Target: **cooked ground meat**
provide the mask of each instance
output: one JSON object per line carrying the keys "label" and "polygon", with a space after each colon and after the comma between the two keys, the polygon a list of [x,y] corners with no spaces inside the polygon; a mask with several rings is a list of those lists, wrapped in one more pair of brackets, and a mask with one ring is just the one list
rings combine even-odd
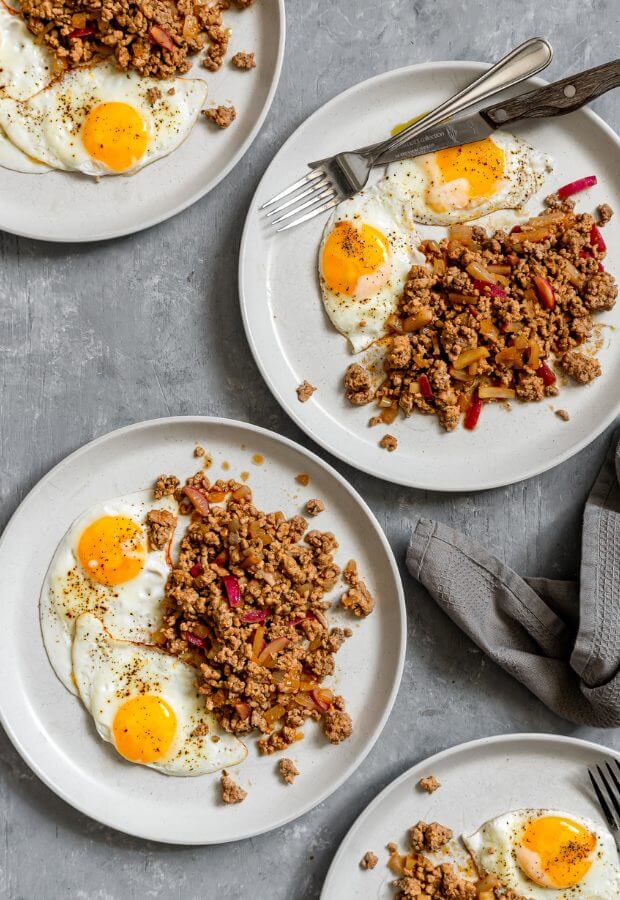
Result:
{"label": "cooked ground meat", "polygon": [[390,434],[385,434],[379,442],[379,446],[383,449],[385,449],[389,452],[392,452],[396,450],[398,445],[398,442],[396,437]]}
{"label": "cooked ground meat", "polygon": [[597,210],[599,218],[599,224],[604,225],[613,217],[613,211],[611,207],[607,204],[600,204]]}
{"label": "cooked ground meat", "polygon": [[570,419],[570,415],[568,411],[563,409],[558,409],[560,410],[556,410],[555,415],[564,421],[569,421]]}
{"label": "cooked ground meat", "polygon": [[233,804],[242,802],[247,796],[247,792],[238,785],[228,774],[226,770],[223,770],[220,781],[222,800],[224,804]]}
{"label": "cooked ground meat", "polygon": [[254,68],[256,65],[254,52],[238,52],[232,57],[231,62],[236,68],[248,70]]}
{"label": "cooked ground meat", "polygon": [[416,852],[420,852],[425,850],[433,852],[444,846],[452,837],[452,830],[446,826],[440,824],[436,822],[428,824],[420,820],[416,825],[412,826],[409,831],[410,848]]}
{"label": "cooked ground meat", "polygon": [[[118,67],[124,70],[133,68],[143,76],[170,77],[187,72],[192,62],[192,55],[207,47],[205,62],[209,68],[220,68],[228,44],[229,30],[223,26],[222,12],[230,6],[228,0],[215,0],[210,4],[196,3],[191,0],[63,0],[55,4],[47,0],[22,0],[21,9],[28,28],[55,52],[58,63],[58,71],[96,62],[114,53]],[[241,9],[249,3],[237,2]]]}
{"label": "cooked ground meat", "polygon": [[151,105],[155,105],[158,100],[161,99],[162,93],[158,88],[152,87],[146,91],[148,101]]}
{"label": "cooked ground meat", "polygon": [[378,859],[377,855],[371,851],[367,851],[364,855],[360,861],[360,867],[365,870],[370,870],[374,869],[377,864]]}
{"label": "cooked ground meat", "polygon": [[236,117],[236,109],[232,106],[225,106],[221,105],[214,108],[206,109],[202,110],[203,117],[212,122],[217,126],[222,129],[229,127]]}
{"label": "cooked ground meat", "polygon": [[170,475],[160,475],[156,482],[154,489],[154,496],[157,501],[164,496],[173,495],[180,485],[180,481],[176,476]]}
{"label": "cooked ground meat", "polygon": [[205,451],[203,447],[199,445],[197,445],[194,450],[194,456],[198,458],[202,457],[205,455]]}
{"label": "cooked ground meat", "polygon": [[343,579],[350,587],[342,597],[340,602],[342,606],[350,611],[357,617],[365,617],[371,613],[374,609],[375,601],[362,578],[360,578],[357,569],[357,563],[353,560],[349,560],[346,565],[343,571]]}
{"label": "cooked ground meat", "polygon": [[169,544],[175,529],[177,520],[176,516],[168,510],[164,509],[155,509],[147,513],[146,520],[149,547],[153,550],[161,550],[166,548]]}
{"label": "cooked ground meat", "polygon": [[296,389],[297,394],[299,402],[303,403],[308,401],[313,394],[317,389],[316,387],[312,385],[305,379]]}
{"label": "cooked ground meat", "polygon": [[333,533],[307,529],[307,521],[299,515],[287,520],[282,512],[265,513],[253,505],[251,488],[234,480],[210,482],[203,469],[175,492],[182,512],[191,512],[191,519],[166,586],[163,626],[155,637],[163,647],[195,665],[202,675],[197,686],[222,727],[235,734],[258,732],[263,735],[258,745],[262,753],[278,752],[304,736],[301,730],[308,719],[321,720],[327,740],[336,743],[351,734],[351,721],[344,709],[344,700],[322,686],[324,678],[334,673],[336,653],[351,631],[330,627],[325,613],[331,604],[323,598],[336,584],[340,571],[333,558],[338,545]]}
{"label": "cooked ground meat", "polygon": [[433,793],[441,787],[441,784],[434,775],[430,775],[421,779],[418,784],[419,788],[423,791],[429,794]]}
{"label": "cooked ground meat", "polygon": [[[475,427],[479,401],[518,399],[527,403],[558,394],[557,378],[550,365],[553,356],[573,378],[584,383],[600,374],[599,362],[575,351],[593,332],[592,312],[611,309],[616,302],[617,286],[613,277],[601,267],[605,253],[600,233],[592,215],[575,213],[573,201],[548,197],[549,210],[507,233],[498,231],[489,237],[481,227],[453,226],[449,237],[439,242],[427,240],[420,245],[428,264],[411,268],[397,312],[387,320],[389,331],[382,382],[375,390],[371,373],[363,366],[354,363],[347,368],[344,380],[345,396],[354,406],[376,400],[382,411],[369,424],[393,422],[399,411],[407,417],[414,412],[436,415],[445,430],[454,430],[465,413],[465,427]],[[605,205],[599,208],[600,225],[608,221],[612,211]],[[389,450],[395,449],[396,440],[386,436],[379,444]]]}
{"label": "cooked ground meat", "polygon": [[278,765],[279,772],[285,783],[292,784],[299,773],[293,761],[288,758],[283,758],[279,760]]}
{"label": "cooked ground meat", "polygon": [[306,511],[309,516],[314,517],[318,515],[325,510],[325,505],[322,500],[316,499],[309,499],[306,504]]}

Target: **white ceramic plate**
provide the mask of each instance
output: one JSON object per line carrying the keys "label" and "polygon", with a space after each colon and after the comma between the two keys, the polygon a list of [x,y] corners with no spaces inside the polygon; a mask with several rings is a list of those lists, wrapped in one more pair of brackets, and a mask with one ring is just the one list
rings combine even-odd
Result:
{"label": "white ceramic plate", "polygon": [[[394,781],[377,796],[355,822],[343,841],[328,872],[320,900],[394,898],[395,894],[389,884],[395,879],[386,866],[388,855],[385,844],[394,841],[403,849],[407,846],[406,831],[418,821],[437,821],[452,828],[455,835],[472,832],[485,821],[506,811],[524,808],[554,808],[581,814],[607,827],[590,785],[586,767],[610,757],[620,758],[620,754],[596,744],[572,738],[538,734],[516,734],[489,738],[460,745],[442,752],[414,766]],[[430,796],[416,787],[419,779],[430,774],[435,775],[443,786]],[[374,870],[363,871],[358,864],[367,850],[375,852],[380,859]]]}
{"label": "white ceramic plate", "polygon": [[[284,0],[260,0],[247,10],[232,9],[224,14],[226,23],[232,30],[230,51],[220,72],[210,73],[196,61],[188,75],[205,79],[209,85],[206,106],[233,103],[238,117],[228,129],[221,130],[199,118],[186,141],[172,153],[132,176],[107,176],[98,181],[78,174],[55,172],[43,175],[27,175],[0,168],[0,229],[23,236],[49,241],[78,242],[102,240],[136,232],[163,221],[188,207],[210,191],[238,162],[253,142],[268,112],[279,80],[285,45],[285,19]],[[230,63],[231,54],[239,50],[255,51],[257,66],[251,71],[236,70]]]}
{"label": "white ceramic plate", "polygon": [[[391,550],[379,526],[366,504],[339,474],[315,456],[286,439],[245,423],[202,417],[154,420],[112,432],[70,455],[39,482],[13,516],[0,543],[0,563],[4,586],[0,600],[0,721],[25,761],[51,789],[79,810],[105,824],[137,836],[170,843],[207,844],[243,839],[275,828],[307,812],[338,788],[356,769],[376,741],[390,713],[401,678],[405,650],[406,624],[402,585]],[[307,726],[305,739],[288,750],[301,772],[294,786],[286,786],[276,774],[278,756],[260,757],[252,740],[248,741],[249,757],[233,774],[250,793],[241,806],[226,807],[220,804],[218,774],[191,778],[173,778],[125,761],[97,737],[93,724],[78,701],[57,680],[45,655],[38,620],[38,599],[45,572],[57,544],[78,513],[101,500],[145,488],[163,471],[185,477],[200,467],[192,452],[197,441],[213,456],[212,477],[223,475],[222,463],[229,463],[228,478],[248,469],[256,501],[262,508],[296,514],[310,496],[325,498],[327,508],[313,523],[315,527],[334,531],[341,545],[336,558],[342,563],[355,557],[377,599],[376,609],[365,622],[350,624],[354,633],[338,654],[334,686],[344,694],[355,725],[352,737],[338,746],[330,746],[316,727]],[[295,475],[306,472],[312,480],[306,489],[296,483]],[[256,453],[265,457],[264,465],[255,465],[250,458]],[[334,611],[334,621],[344,621],[344,615]]]}
{"label": "white ceramic plate", "polygon": [[[474,79],[485,68],[482,64],[457,62],[423,64],[386,73],[355,86],[323,106],[298,129],[277,154],[259,186],[249,212],[242,241],[239,278],[242,311],[248,339],[259,368],[276,399],[303,430],[329,452],[364,471],[398,484],[443,491],[471,491],[517,482],[559,464],[593,440],[620,412],[620,354],[610,328],[602,330],[603,345],[600,356],[605,375],[589,387],[566,386],[552,406],[569,410],[572,419],[566,424],[552,413],[549,402],[514,405],[510,413],[498,404],[486,406],[477,429],[470,433],[461,428],[449,435],[440,429],[434,417],[416,415],[387,427],[368,428],[367,422],[376,410],[371,406],[354,408],[343,398],[342,381],[346,366],[354,360],[344,338],[332,327],[323,310],[318,288],[317,260],[320,237],[325,221],[321,217],[287,232],[275,234],[258,211],[260,205],[303,174],[307,162],[349,146],[359,146],[388,134],[394,125],[429,109]],[[515,132],[555,159],[555,169],[542,192],[542,196],[582,175],[597,174],[600,186],[578,196],[578,209],[590,211],[603,200],[620,209],[620,141],[610,128],[588,109],[569,116],[514,128]],[[620,226],[617,215],[604,230],[609,252],[606,268],[620,274]],[[310,401],[300,405],[294,389],[305,378],[319,388]],[[387,432],[398,436],[399,449],[391,454],[378,447],[378,440]],[[620,302],[614,311],[598,317],[599,321],[620,326]]]}

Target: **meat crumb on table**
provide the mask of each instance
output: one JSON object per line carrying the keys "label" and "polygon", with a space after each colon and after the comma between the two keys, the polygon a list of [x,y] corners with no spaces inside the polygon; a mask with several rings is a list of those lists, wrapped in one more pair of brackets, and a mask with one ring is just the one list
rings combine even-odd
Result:
{"label": "meat crumb on table", "polygon": [[250,70],[256,66],[255,57],[253,52],[238,52],[232,57],[231,61],[234,66],[240,69]]}
{"label": "meat crumb on table", "polygon": [[385,434],[379,442],[379,446],[383,449],[385,449],[389,452],[392,452],[396,450],[398,446],[398,442],[396,437],[390,434]]}
{"label": "meat crumb on table", "polygon": [[558,409],[560,410],[556,410],[555,415],[559,418],[566,422],[570,420],[570,415],[568,411],[564,409]]}
{"label": "meat crumb on table", "polygon": [[218,127],[223,129],[229,127],[236,118],[236,109],[232,106],[228,107],[221,105],[214,108],[202,110],[202,115],[208,120],[212,122]]}
{"label": "meat crumb on table", "polygon": [[374,869],[378,862],[378,858],[376,854],[371,851],[367,851],[364,855],[360,861],[360,867],[366,870],[370,870]]}
{"label": "meat crumb on table", "polygon": [[296,389],[297,394],[299,402],[304,403],[308,401],[313,394],[317,389],[316,387],[311,384],[305,379]]}
{"label": "meat crumb on table", "polygon": [[306,504],[306,511],[310,517],[314,517],[321,513],[321,512],[325,510],[325,505],[322,500],[316,499],[309,499]]}
{"label": "meat crumb on table", "polygon": [[441,784],[435,776],[430,775],[421,779],[418,783],[419,788],[423,791],[429,794],[433,793],[441,787]]}
{"label": "meat crumb on table", "polygon": [[223,769],[220,781],[222,798],[223,803],[228,804],[234,804],[242,802],[247,796],[247,792],[238,785],[228,774],[226,770]]}
{"label": "meat crumb on table", "polygon": [[292,784],[297,776],[300,774],[293,761],[288,758],[283,758],[279,760],[278,765],[279,772],[284,782],[288,784]]}

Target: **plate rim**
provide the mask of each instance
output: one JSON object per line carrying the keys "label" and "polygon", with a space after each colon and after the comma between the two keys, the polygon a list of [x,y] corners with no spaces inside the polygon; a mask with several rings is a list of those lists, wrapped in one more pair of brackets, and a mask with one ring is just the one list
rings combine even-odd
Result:
{"label": "plate rim", "polygon": [[91,440],[69,453],[41,477],[18,505],[0,536],[0,559],[8,535],[26,503],[38,494],[53,477],[58,469],[105,442],[135,431],[148,430],[159,426],[194,423],[198,426],[222,425],[246,429],[252,433],[261,435],[304,454],[336,480],[362,508],[383,546],[395,586],[400,624],[400,633],[396,674],[386,705],[367,743],[346,769],[343,774],[328,790],[313,798],[297,812],[287,815],[267,827],[242,831],[237,836],[218,839],[176,840],[151,831],[149,827],[137,829],[124,829],[109,817],[89,811],[87,802],[70,797],[68,792],[56,782],[55,778],[46,774],[44,765],[33,759],[28,748],[18,735],[19,727],[7,719],[3,697],[0,693],[0,724],[17,752],[33,773],[51,790],[72,808],[105,826],[140,839],[178,846],[210,846],[245,840],[274,830],[300,818],[330,797],[348,781],[362,764],[380,737],[391,714],[402,682],[407,642],[407,614],[403,582],[394,553],[376,516],[360,493],[332,466],[312,451],[283,435],[242,420],[213,416],[181,415],[149,419],[113,429]]}
{"label": "plate rim", "polygon": [[465,752],[488,746],[505,743],[512,744],[522,741],[531,742],[532,744],[555,743],[602,752],[620,761],[620,751],[592,741],[567,735],[559,735],[551,733],[527,732],[518,732],[507,734],[500,734],[464,742],[445,749],[417,762],[386,785],[359,814],[342,839],[329,867],[323,883],[319,900],[329,900],[327,892],[329,879],[336,870],[345,851],[345,845],[352,834],[374,810],[387,795],[410,777],[415,770],[422,767],[429,768],[436,763]]}
{"label": "plate rim", "polygon": [[250,149],[263,125],[270,110],[280,81],[284,58],[286,41],[286,23],[285,0],[276,0],[278,11],[279,26],[278,31],[278,49],[276,57],[274,75],[258,118],[245,140],[221,171],[212,178],[187,200],[163,213],[153,216],[141,224],[135,226],[116,228],[86,237],[59,237],[55,235],[44,236],[38,233],[10,228],[0,224],[0,231],[19,237],[48,243],[71,244],[90,244],[127,236],[145,231],[174,217],[193,205],[213,190],[236,166]]}
{"label": "plate rim", "polygon": [[[351,459],[337,444],[333,445],[313,431],[295,407],[294,403],[279,391],[261,358],[259,347],[253,337],[248,315],[249,301],[244,292],[246,256],[249,242],[250,220],[257,212],[257,200],[268,172],[279,156],[287,147],[300,129],[337,102],[363,87],[369,87],[383,80],[431,69],[470,70],[477,74],[488,69],[488,63],[471,60],[436,60],[392,69],[356,83],[325,102],[302,121],[282,145],[261,177],[248,208],[240,244],[238,270],[239,301],[245,334],[254,360],[269,390],[284,411],[306,435],[323,449],[341,461],[364,473],[391,484],[423,490],[431,490],[446,494],[485,491],[520,483],[559,466],[591,444],[620,414],[620,393],[616,402],[598,426],[574,445],[548,462],[543,456],[540,464],[533,465],[515,477],[498,478],[490,482],[478,481],[471,483],[462,482],[448,487],[439,486],[412,478],[392,477],[377,472],[368,464],[362,464]],[[603,129],[616,145],[620,158],[620,135],[600,116],[587,106],[579,110]],[[531,77],[524,83],[528,86],[541,87],[548,85],[548,81],[539,77]]]}

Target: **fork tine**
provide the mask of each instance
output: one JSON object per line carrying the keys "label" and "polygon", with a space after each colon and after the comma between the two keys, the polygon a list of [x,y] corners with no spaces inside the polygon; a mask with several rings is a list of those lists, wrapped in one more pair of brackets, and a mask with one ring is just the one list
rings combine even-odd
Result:
{"label": "fork tine", "polygon": [[617,819],[620,821],[620,797],[610,784],[604,771],[601,766],[597,766],[597,771],[606,789],[608,794]]}
{"label": "fork tine", "polygon": [[325,188],[329,185],[328,179],[324,178],[314,184],[306,190],[296,195],[292,198],[272,209],[267,210],[266,215],[271,216],[300,201],[304,198]]}
{"label": "fork tine", "polygon": [[331,200],[323,204],[316,209],[309,212],[297,219],[277,229],[278,232],[281,232],[310,220],[320,214],[327,211],[335,206],[340,202],[337,196]]}
{"label": "fork tine", "polygon": [[313,196],[309,199],[276,219],[272,220],[272,224],[276,224],[300,213],[304,210],[323,200],[327,200],[336,197],[336,192],[330,185],[329,187]]}
{"label": "fork tine", "polygon": [[588,773],[598,800],[609,825],[613,828],[618,827],[611,810],[608,805],[604,795],[596,780],[594,772],[590,769],[588,769]]}
{"label": "fork tine", "polygon": [[[606,767],[613,782],[615,786],[617,792],[617,796],[620,797],[620,781],[618,776],[612,767],[610,762],[606,762]],[[620,772],[620,764],[618,760],[614,760],[618,772]]]}
{"label": "fork tine", "polygon": [[303,187],[307,184],[325,175],[321,168],[317,168],[302,178],[297,181],[288,188],[275,195],[273,198],[261,205],[260,209],[264,209],[267,207],[289,195],[295,191]]}

